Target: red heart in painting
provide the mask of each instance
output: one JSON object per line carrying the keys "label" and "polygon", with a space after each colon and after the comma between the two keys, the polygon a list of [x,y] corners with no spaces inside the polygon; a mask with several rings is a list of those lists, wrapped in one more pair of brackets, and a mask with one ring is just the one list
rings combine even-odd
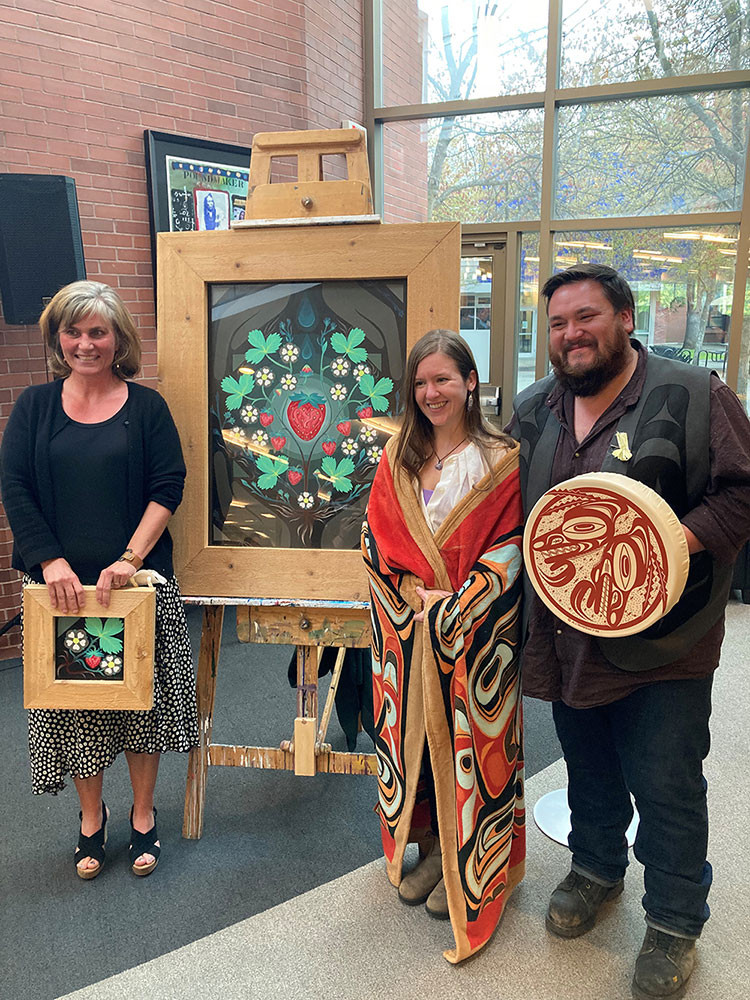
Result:
{"label": "red heart in painting", "polygon": [[322,448],[326,454],[329,456],[333,455],[336,449],[336,443],[333,441],[327,441],[322,443]]}
{"label": "red heart in painting", "polygon": [[344,435],[348,435],[351,429],[351,425],[350,421],[344,421],[337,424],[337,429],[340,433]]}
{"label": "red heart in painting", "polygon": [[283,436],[271,437],[271,443],[274,450],[280,451],[286,443],[286,437]]}
{"label": "red heart in painting", "polygon": [[287,474],[289,482],[293,485],[297,485],[302,479],[302,475],[299,471],[293,470],[289,470]]}
{"label": "red heart in painting", "polygon": [[85,658],[86,663],[90,668],[94,669],[100,665],[102,657],[93,655]]}
{"label": "red heart in painting", "polygon": [[362,420],[373,416],[373,410],[371,406],[367,406],[357,411],[357,414]]}
{"label": "red heart in painting", "polygon": [[317,394],[312,394],[308,398],[304,393],[295,394],[287,408],[287,416],[290,426],[297,437],[304,441],[309,441],[315,438],[320,431],[325,420],[326,406],[325,401]]}
{"label": "red heart in painting", "polygon": [[260,422],[264,427],[268,427],[275,420],[272,414],[268,412],[262,412],[259,417]]}

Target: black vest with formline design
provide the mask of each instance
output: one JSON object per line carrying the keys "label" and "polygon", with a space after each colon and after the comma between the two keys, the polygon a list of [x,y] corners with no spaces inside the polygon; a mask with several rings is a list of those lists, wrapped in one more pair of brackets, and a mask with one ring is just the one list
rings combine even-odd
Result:
{"label": "black vest with formline design", "polygon": [[[701,502],[710,480],[709,424],[711,370],[649,354],[644,385],[638,403],[619,418],[600,471],[624,474],[649,486],[665,500],[680,519]],[[691,556],[688,579],[682,597],[666,616],[639,634],[626,637],[599,637],[598,644],[605,657],[618,668],[634,672],[663,666],[685,656],[722,615],[729,594],[733,565],[719,562],[705,550]],[[513,403],[516,419],[513,435],[521,441],[520,472],[525,517],[537,501],[552,485],[552,466],[562,427],[546,403],[557,381],[552,374],[523,390]],[[626,433],[632,456],[626,463],[613,457],[617,433]]]}

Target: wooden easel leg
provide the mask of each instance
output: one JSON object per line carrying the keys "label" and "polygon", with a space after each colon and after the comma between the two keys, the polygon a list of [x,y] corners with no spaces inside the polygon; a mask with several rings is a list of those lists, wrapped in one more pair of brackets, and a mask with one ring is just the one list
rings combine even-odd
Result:
{"label": "wooden easel leg", "polygon": [[199,745],[190,750],[189,755],[183,825],[183,838],[198,839],[202,834],[207,773],[212,730],[218,660],[224,615],[224,605],[204,605],[197,680],[197,701],[199,736]]}
{"label": "wooden easel leg", "polygon": [[294,731],[294,774],[311,776],[316,774],[315,742],[317,731],[318,697],[318,664],[319,648],[314,646],[297,646],[297,714]]}

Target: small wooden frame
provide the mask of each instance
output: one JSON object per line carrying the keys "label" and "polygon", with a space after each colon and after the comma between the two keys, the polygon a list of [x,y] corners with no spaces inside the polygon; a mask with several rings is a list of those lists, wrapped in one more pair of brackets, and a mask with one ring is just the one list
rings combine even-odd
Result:
{"label": "small wooden frame", "polygon": [[[71,615],[52,608],[47,586],[31,584],[25,588],[23,598],[24,629],[23,656],[24,688],[24,707],[28,709],[70,709],[149,710],[153,704],[155,614],[155,591],[151,588],[134,588],[112,591],[109,608],[105,608],[97,602],[95,586],[85,586],[86,604],[82,615]],[[109,619],[121,619],[123,623],[123,648],[120,654],[112,653],[110,657],[122,659],[120,664],[112,663],[113,670],[121,672],[121,676],[92,675],[92,679],[59,679],[56,670],[56,642],[59,619],[91,619],[105,626]],[[74,651],[83,653],[88,647],[99,661],[94,665],[97,669],[107,657],[86,631],[84,627],[72,626],[70,631],[81,634],[80,641],[72,639],[64,644],[76,643]],[[105,644],[107,632],[104,627]]]}
{"label": "small wooden frame", "polygon": [[[186,599],[186,603],[203,605],[203,620],[197,680],[199,745],[190,750],[184,811],[183,838],[198,839],[202,835],[208,769],[219,765],[293,771],[297,776],[313,776],[318,773],[377,775],[377,762],[375,753],[334,751],[325,739],[340,676],[346,647],[369,647],[371,640],[369,605],[365,602],[328,602],[197,597]],[[297,645],[297,713],[293,723],[293,738],[284,740],[276,747],[225,745],[212,742],[213,716],[224,610],[226,605],[236,605],[240,641],[291,643]],[[318,662],[320,647],[327,645],[340,647],[325,706],[319,723],[318,710]]]}
{"label": "small wooden frame", "polygon": [[[415,341],[429,329],[440,327],[457,328],[459,293],[460,223],[432,223],[401,225],[275,228],[204,233],[158,233],[158,339],[160,387],[180,432],[187,468],[185,497],[170,527],[175,544],[175,568],[184,596],[244,597],[251,591],[256,597],[328,600],[365,600],[368,595],[367,579],[358,545],[349,549],[265,547],[211,544],[208,537],[211,523],[210,405],[209,394],[209,293],[212,285],[276,282],[403,281],[405,288],[406,345],[402,363]],[[375,324],[363,320],[362,325],[375,331]]]}
{"label": "small wooden frame", "polygon": [[[372,215],[373,209],[365,134],[357,129],[330,129],[255,134],[253,142],[253,156],[250,167],[246,219],[293,218],[310,218],[335,216]],[[297,182],[271,183],[272,158],[290,156],[297,158]],[[345,153],[347,166],[348,180],[324,180],[322,156]]]}

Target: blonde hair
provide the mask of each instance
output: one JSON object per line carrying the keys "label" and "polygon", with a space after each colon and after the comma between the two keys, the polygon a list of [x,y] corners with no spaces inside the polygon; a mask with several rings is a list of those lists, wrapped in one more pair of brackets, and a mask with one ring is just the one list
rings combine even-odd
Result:
{"label": "blonde hair", "polygon": [[395,462],[413,476],[418,477],[423,466],[433,452],[434,434],[432,425],[416,404],[414,388],[418,366],[425,358],[435,353],[442,353],[454,362],[465,383],[473,372],[476,376],[476,385],[467,394],[464,426],[467,438],[478,446],[488,465],[492,464],[489,459],[489,451],[501,444],[511,448],[515,446],[515,442],[508,436],[495,430],[484,418],[481,409],[477,368],[471,349],[464,339],[454,331],[443,329],[434,329],[423,335],[413,347],[407,360],[403,393],[405,401],[404,412],[395,458]]}
{"label": "blonde hair", "polygon": [[70,371],[61,351],[59,333],[85,317],[94,314],[99,315],[111,325],[115,334],[116,344],[112,370],[120,378],[131,378],[139,373],[141,365],[141,345],[133,318],[116,291],[106,284],[87,280],[81,280],[70,284],[59,290],[43,311],[39,323],[48,353],[48,367],[54,376],[66,376]]}

